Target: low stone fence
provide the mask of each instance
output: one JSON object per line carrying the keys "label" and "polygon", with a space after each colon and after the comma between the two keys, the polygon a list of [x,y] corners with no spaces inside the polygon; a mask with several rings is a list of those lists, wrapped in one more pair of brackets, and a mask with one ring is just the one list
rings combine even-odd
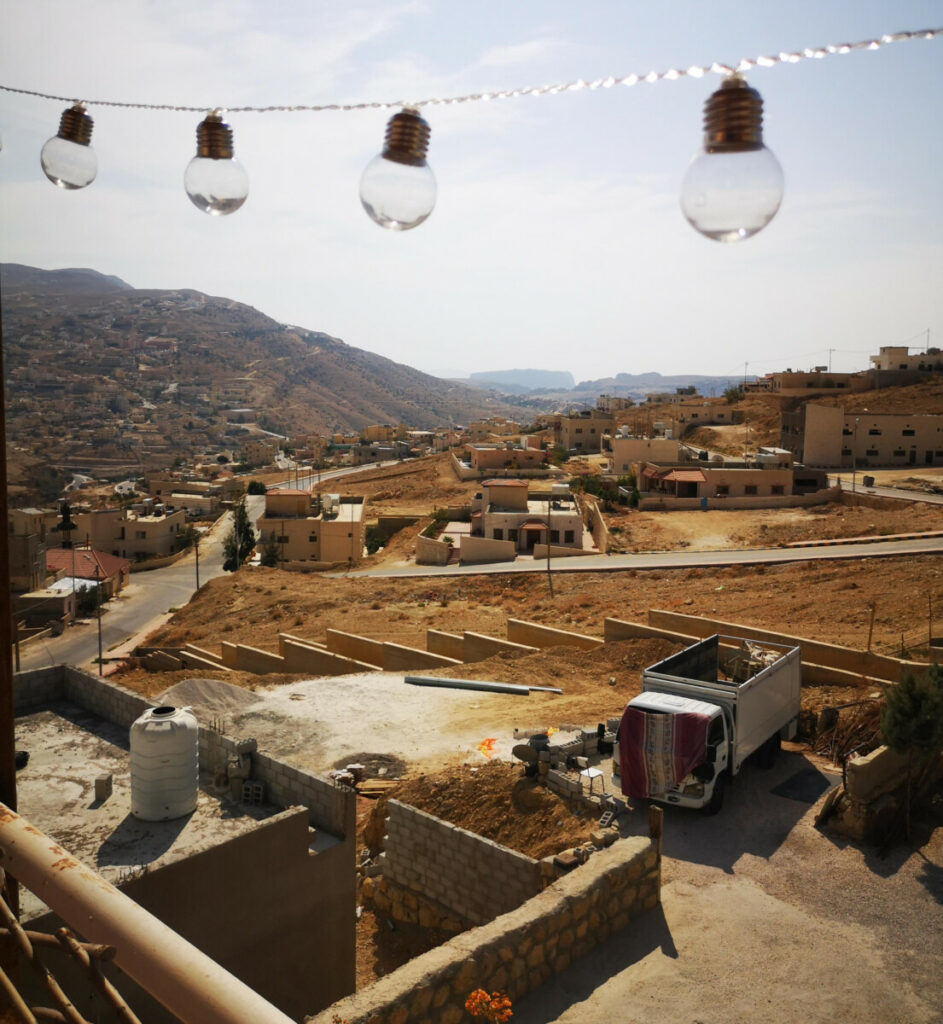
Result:
{"label": "low stone fence", "polygon": [[339,1018],[351,1024],[404,1024],[410,1020],[435,1024],[459,1024],[467,1018],[463,1003],[475,988],[505,992],[515,1002],[637,920],[636,928],[646,928],[643,913],[656,907],[660,899],[661,861],[659,841],[633,836],[617,842],[512,911],[456,937],[410,962],[371,986],[308,1019],[309,1024],[331,1024]]}
{"label": "low stone fence", "polygon": [[184,548],[179,551],[169,555],[156,557],[140,561],[130,561],[130,571],[133,573],[153,570],[171,565],[182,559],[187,554],[192,551],[192,548]]}
{"label": "low stone fence", "polygon": [[416,565],[438,565],[443,566],[447,564],[452,550],[452,546],[437,539],[426,537],[420,534],[417,538],[416,549]]}

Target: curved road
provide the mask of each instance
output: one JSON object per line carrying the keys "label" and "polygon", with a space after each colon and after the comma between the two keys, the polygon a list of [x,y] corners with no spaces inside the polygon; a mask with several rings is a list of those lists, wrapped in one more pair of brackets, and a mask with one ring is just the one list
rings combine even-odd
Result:
{"label": "curved road", "polygon": [[[783,548],[699,551],[652,552],[606,556],[595,555],[554,558],[551,562],[552,573],[623,571],[633,569],[671,569],[883,557],[943,553],[943,537]],[[109,602],[101,621],[103,653],[117,648],[167,612],[188,602],[196,589],[194,556],[189,554],[170,567],[134,574],[122,595]],[[62,636],[43,640],[22,649],[19,667],[23,670],[59,663],[85,665],[97,657],[97,628],[94,620],[69,627]],[[515,562],[479,565],[419,566],[335,574],[377,578],[462,576],[547,572],[547,562],[523,557]],[[204,537],[200,547],[200,584],[222,574],[222,541],[232,517],[226,516]],[[250,519],[254,522],[264,508],[263,496],[248,497]],[[321,481],[378,467],[372,465],[322,473]],[[943,496],[896,492],[892,496],[913,500],[943,502]]]}

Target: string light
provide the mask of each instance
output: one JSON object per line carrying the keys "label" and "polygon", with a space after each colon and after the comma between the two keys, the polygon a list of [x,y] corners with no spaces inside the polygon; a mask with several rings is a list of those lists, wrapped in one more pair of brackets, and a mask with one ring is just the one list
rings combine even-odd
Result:
{"label": "string light", "polygon": [[762,144],[762,98],[738,75],[730,75],[705,104],[703,149],[690,165],[684,177],[681,193],[681,210],[693,227],[708,238],[724,242],[734,242],[748,238],[764,228],[776,214],[783,198],[783,172],[774,155]]}
{"label": "string light", "polygon": [[62,113],[58,133],[45,143],[41,152],[41,166],[48,179],[60,188],[72,190],[86,187],[95,179],[97,172],[97,158],[90,145],[94,121],[87,113],[84,103],[76,103]]}
{"label": "string light", "polygon": [[[705,236],[724,241],[742,240],[762,229],[774,216],[782,199],[782,172],[774,156],[762,145],[762,100],[739,76],[750,70],[879,49],[893,43],[943,36],[943,27],[891,33],[852,43],[833,44],[738,60],[735,64],[715,63],[680,68],[454,96],[432,97],[408,103],[397,101],[229,107],[229,113],[314,113],[403,108],[389,120],[384,151],[363,171],[360,192],[364,207],[377,224],[397,231],[418,225],[430,215],[436,199],[435,179],[425,160],[430,128],[418,112],[423,107],[551,95],[701,77],[711,73],[725,76],[725,84],[711,96],[705,109],[705,148],[688,169],[682,189],[681,204],[686,218]],[[249,183],[243,167],[232,157],[232,131],[216,109],[197,128],[197,154],[185,171],[185,189],[196,206],[211,215],[231,214],[245,202]],[[202,113],[207,107],[109,100],[94,100],[75,104],[63,113],[58,135],[46,142],[42,154],[43,171],[57,186],[70,189],[85,187],[95,179],[98,164],[89,144],[93,124],[85,105],[142,110]],[[0,84],[0,91],[50,100],[73,102],[67,97]]]}
{"label": "string light", "polygon": [[197,128],[197,152],[186,168],[184,179],[185,190],[195,206],[202,211],[213,216],[227,215],[236,211],[243,205],[248,194],[248,177],[242,165],[233,157],[233,131],[223,120],[221,111],[217,109],[208,114]]}
{"label": "string light", "polygon": [[363,173],[360,184],[360,196],[363,207],[374,222],[387,229],[401,231],[416,227],[430,215],[436,202],[436,180],[426,160],[430,131],[429,124],[413,109],[407,108],[391,117],[388,123],[383,151],[368,164]]}

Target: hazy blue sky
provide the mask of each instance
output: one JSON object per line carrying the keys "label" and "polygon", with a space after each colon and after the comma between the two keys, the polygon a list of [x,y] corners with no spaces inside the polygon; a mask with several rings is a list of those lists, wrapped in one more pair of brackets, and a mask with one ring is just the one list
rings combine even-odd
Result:
{"label": "hazy blue sky", "polygon": [[[438,207],[426,223],[403,235],[385,232],[368,220],[357,199],[360,170],[380,148],[388,112],[232,115],[237,154],[251,176],[246,206],[228,218],[209,218],[192,207],[181,186],[199,115],[92,108],[100,176],[83,192],[61,192],[42,177],[38,154],[66,104],[0,93],[0,259],[44,267],[88,266],[140,287],[193,288],[243,301],[284,322],[296,323],[433,373],[534,366],[571,370],[578,380],[623,371],[743,373],[828,363],[841,370],[863,368],[880,345],[943,343],[943,38],[752,72],[749,79],[766,100],[766,142],[785,168],[787,196],[775,221],[755,239],[727,247],[698,236],[677,208],[679,181],[699,142],[702,104],[720,77],[425,110],[433,130],[429,161],[439,181]],[[413,99],[721,61],[943,24],[943,3],[853,0],[633,2],[320,2],[316,0],[83,0],[0,0],[0,82],[80,98],[222,106]]]}

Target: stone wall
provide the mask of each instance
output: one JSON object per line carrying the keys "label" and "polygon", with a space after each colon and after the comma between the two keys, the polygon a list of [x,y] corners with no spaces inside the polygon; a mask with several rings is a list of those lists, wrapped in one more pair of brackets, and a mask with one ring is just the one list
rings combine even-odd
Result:
{"label": "stone wall", "polygon": [[379,667],[383,666],[383,646],[382,642],[357,635],[332,629],[327,629],[326,636],[328,650],[348,658],[363,662]]}
{"label": "stone wall", "polygon": [[464,638],[459,635],[429,629],[426,635],[426,646],[430,652],[460,661],[464,661]]}
{"label": "stone wall", "polygon": [[715,509],[751,509],[797,507],[808,507],[826,504],[840,500],[841,488],[832,487],[809,494],[794,495],[743,497],[709,497],[705,506],[700,498],[682,498],[647,496],[641,498],[638,507],[641,511],[692,510],[704,508]]}
{"label": "stone wall", "polygon": [[506,561],[510,562],[514,561],[516,553],[516,546],[514,542],[467,535],[462,537],[460,549],[460,564],[474,564]]}
{"label": "stone wall", "polygon": [[545,886],[540,862],[395,800],[388,800],[387,834],[382,857],[383,877],[432,899],[466,922],[478,925],[514,908],[540,891]]}
{"label": "stone wall", "polygon": [[452,666],[461,664],[460,660],[391,642],[384,642],[382,646],[383,658],[383,669],[387,671],[404,671]]}
{"label": "stone wall", "polygon": [[442,540],[426,537],[420,534],[417,538],[416,549],[416,565],[438,565],[443,566],[447,564],[453,548]]}
{"label": "stone wall", "polygon": [[505,992],[516,1002],[639,918],[636,928],[645,928],[644,912],[655,908],[660,899],[661,869],[659,844],[641,836],[618,841],[514,910],[457,937],[411,961],[378,982],[309,1019],[309,1024],[330,1024],[338,1017],[351,1024],[404,1024],[410,1020],[436,1024],[459,1024],[468,1019],[463,1004],[475,988]]}

